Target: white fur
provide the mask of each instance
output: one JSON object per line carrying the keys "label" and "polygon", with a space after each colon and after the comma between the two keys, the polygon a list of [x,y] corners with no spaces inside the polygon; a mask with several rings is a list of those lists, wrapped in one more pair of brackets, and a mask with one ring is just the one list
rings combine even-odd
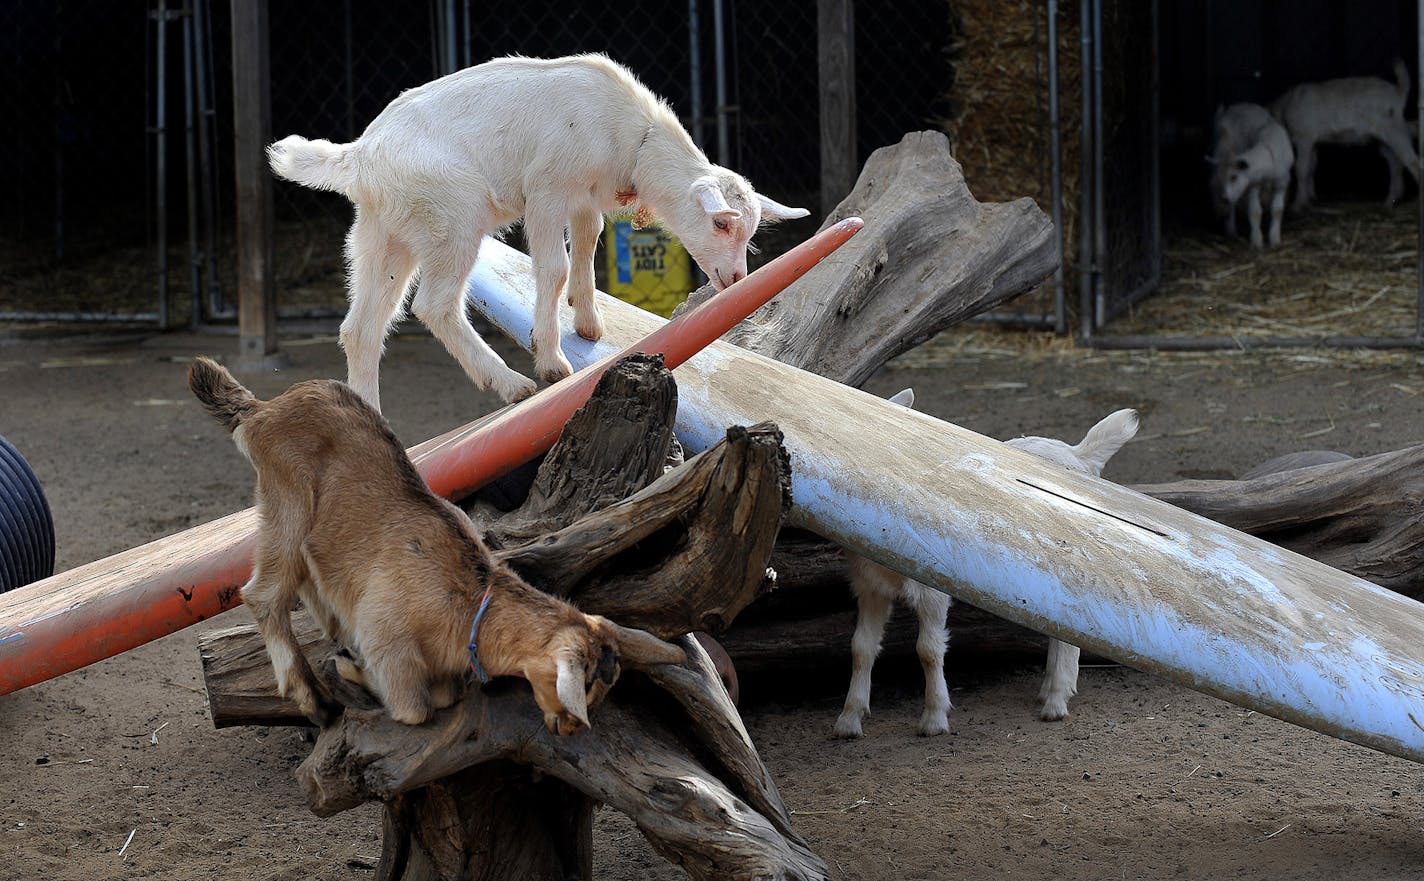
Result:
{"label": "white fur", "polygon": [[644,207],[676,234],[718,290],[746,275],[746,245],[761,221],[807,216],[757,194],[742,176],[708,162],[666,105],[624,68],[599,54],[555,59],[501,58],[441,78],[399,95],[352,144],[337,145],[290,135],[269,147],[269,160],[274,173],[308,186],[341,191],[356,204],[356,219],[347,237],[351,307],[341,330],[350,384],[379,410],[378,369],[385,335],[402,310],[408,285],[420,270],[412,308],[479,386],[494,389],[506,402],[532,394],[535,384],[508,368],[472,329],[465,313],[465,286],[483,237],[523,218],[536,278],[536,312],[532,339],[538,375],[552,382],[572,372],[560,348],[559,295],[566,286],[578,333],[595,340],[604,332],[593,295],[593,255],[605,214]]}
{"label": "white fur", "polygon": [[1294,144],[1296,192],[1294,207],[1304,208],[1314,200],[1315,149],[1317,144],[1376,144],[1390,166],[1390,186],[1384,204],[1392,206],[1403,193],[1401,166],[1419,183],[1419,158],[1413,147],[1410,128],[1404,117],[1404,105],[1410,89],[1408,68],[1397,58],[1394,67],[1396,82],[1392,84],[1378,77],[1353,77],[1298,85],[1287,91],[1272,104],[1271,111],[1287,129]]}
{"label": "white fur", "polygon": [[1258,249],[1263,247],[1262,222],[1262,195],[1270,196],[1270,217],[1269,244],[1274,247],[1280,244],[1281,221],[1293,163],[1295,157],[1290,138],[1284,127],[1264,108],[1255,104],[1241,103],[1217,112],[1215,125],[1216,143],[1211,161],[1213,166],[1212,182],[1213,196],[1220,212],[1224,213],[1227,233],[1235,236],[1236,206],[1242,196],[1246,195],[1251,245]]}
{"label": "white fur", "polygon": [[[844,707],[833,728],[836,737],[853,738],[862,736],[862,718],[869,714],[871,670],[880,649],[884,628],[894,601],[898,599],[916,611],[920,623],[917,650],[925,676],[925,701],[918,732],[927,736],[946,733],[951,704],[943,671],[943,660],[948,640],[946,617],[952,602],[950,596],[854,554],[849,554],[849,580],[858,605],[857,626],[852,641],[853,672]],[[1079,444],[1071,445],[1059,440],[1034,436],[1011,439],[1004,444],[1024,450],[1069,469],[1098,477],[1109,458],[1135,435],[1139,425],[1136,411],[1126,408],[1109,415],[1091,428]],[[1050,640],[1044,681],[1040,691],[1040,718],[1051,722],[1068,716],[1068,700],[1077,693],[1079,648],[1056,640]],[[888,399],[907,408],[913,404],[913,392],[907,389]]]}

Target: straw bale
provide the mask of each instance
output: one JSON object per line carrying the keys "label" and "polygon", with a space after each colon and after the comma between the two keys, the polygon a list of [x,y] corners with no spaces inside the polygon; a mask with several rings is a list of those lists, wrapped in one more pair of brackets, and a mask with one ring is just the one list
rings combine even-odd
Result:
{"label": "straw bale", "polygon": [[[1045,212],[1051,210],[1051,191],[1048,118],[1046,24],[1042,0],[950,0],[947,11],[951,18],[953,77],[948,93],[949,117],[939,122],[949,136],[972,192],[982,201],[1005,201],[1026,196],[1034,198]],[[1065,270],[1071,282],[1079,186],[1080,79],[1078,5],[1070,0],[1058,6],[1059,93],[1065,248]],[[1010,307],[1034,312],[1051,310],[1051,290],[1045,284]]]}

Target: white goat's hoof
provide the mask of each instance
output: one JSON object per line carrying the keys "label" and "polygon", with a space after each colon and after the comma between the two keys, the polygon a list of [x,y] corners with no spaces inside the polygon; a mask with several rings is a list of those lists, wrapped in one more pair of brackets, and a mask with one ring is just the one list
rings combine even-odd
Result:
{"label": "white goat's hoof", "polygon": [[589,315],[582,315],[575,309],[575,330],[580,337],[592,341],[600,340],[606,331],[598,310],[596,306],[591,308]]}
{"label": "white goat's hoof", "polygon": [[925,737],[942,735],[947,733],[949,729],[946,712],[925,711],[920,720],[919,724],[918,733]]}
{"label": "white goat's hoof", "polygon": [[861,719],[859,714],[849,714],[843,713],[838,719],[833,729],[833,736],[840,739],[856,739],[863,736]]}
{"label": "white goat's hoof", "polygon": [[537,390],[537,385],[534,381],[511,370],[505,375],[494,380],[489,387],[506,403],[514,403],[533,395]]}
{"label": "white goat's hoof", "polygon": [[561,352],[556,352],[552,359],[536,358],[536,371],[541,379],[548,383],[554,383],[566,378],[573,373],[572,366]]}
{"label": "white goat's hoof", "polygon": [[1055,699],[1051,698],[1044,702],[1039,715],[1041,720],[1046,721],[1060,721],[1064,719],[1069,715],[1068,711],[1067,700],[1062,698]]}

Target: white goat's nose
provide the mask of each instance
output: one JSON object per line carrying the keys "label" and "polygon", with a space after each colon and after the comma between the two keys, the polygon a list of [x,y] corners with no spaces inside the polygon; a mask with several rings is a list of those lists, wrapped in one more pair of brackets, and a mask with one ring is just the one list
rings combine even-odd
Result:
{"label": "white goat's nose", "polygon": [[735,283],[739,281],[745,277],[746,273],[739,271],[734,271],[731,276],[731,283]]}

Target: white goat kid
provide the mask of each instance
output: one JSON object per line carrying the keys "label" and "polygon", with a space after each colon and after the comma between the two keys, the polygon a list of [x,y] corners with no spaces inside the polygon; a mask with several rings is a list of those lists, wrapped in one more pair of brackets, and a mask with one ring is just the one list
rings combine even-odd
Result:
{"label": "white goat kid", "polygon": [[350,385],[379,411],[378,366],[388,329],[401,313],[410,281],[420,271],[412,309],[476,383],[510,402],[532,394],[535,384],[511,369],[474,331],[466,315],[465,287],[483,238],[523,218],[536,280],[536,312],[532,337],[538,376],[553,383],[572,371],[560,348],[559,295],[565,284],[579,335],[598,340],[604,331],[594,298],[593,256],[606,212],[635,211],[640,218],[658,217],[678,237],[718,290],[745,276],[747,243],[760,222],[806,217],[806,210],[789,208],[756,193],[744,177],[708,162],[669,108],[625,68],[598,54],[555,59],[501,58],[457,72],[400,94],[350,145],[290,136],[270,146],[268,159],[276,175],[311,187],[342,192],[356,204],[356,218],[347,238],[350,309],[341,329]]}
{"label": "white goat kid", "polygon": [[[869,714],[871,673],[894,600],[899,599],[916,611],[920,623],[917,650],[925,676],[925,703],[919,724],[919,733],[927,737],[948,731],[948,712],[952,708],[942,666],[948,641],[946,617],[953,600],[943,593],[852,553],[849,557],[849,578],[858,606],[858,621],[852,641],[853,674],[843,709],[834,726],[834,735],[843,738],[862,737],[862,718]],[[1128,408],[1114,412],[1091,428],[1080,443],[1072,446],[1060,440],[1030,436],[1003,442],[1069,469],[1099,477],[1106,463],[1138,430],[1137,412]],[[1051,638],[1048,649],[1046,671],[1040,693],[1042,720],[1059,721],[1068,715],[1068,700],[1077,693],[1080,648]],[[888,399],[907,408],[913,404],[913,390],[906,389]]]}
{"label": "white goat kid", "polygon": [[1281,221],[1294,158],[1290,136],[1282,125],[1273,118],[1265,108],[1255,104],[1239,103],[1218,112],[1215,123],[1216,143],[1211,161],[1214,167],[1212,177],[1213,195],[1219,210],[1225,212],[1227,234],[1235,235],[1236,206],[1242,195],[1246,196],[1251,245],[1259,250],[1263,247],[1262,218],[1262,196],[1269,196],[1271,213],[1268,241],[1272,248],[1280,243]]}
{"label": "white goat kid", "polygon": [[1402,60],[1396,59],[1394,67],[1396,82],[1392,84],[1378,77],[1353,77],[1298,85],[1287,91],[1271,105],[1271,112],[1287,129],[1294,143],[1296,191],[1294,207],[1303,209],[1314,200],[1315,147],[1321,143],[1354,145],[1376,142],[1389,164],[1391,179],[1385,205],[1392,206],[1403,194],[1403,181],[1399,169],[1402,164],[1418,184],[1420,171],[1419,158],[1412,144],[1410,127],[1404,119],[1404,105],[1410,89],[1409,72]]}

